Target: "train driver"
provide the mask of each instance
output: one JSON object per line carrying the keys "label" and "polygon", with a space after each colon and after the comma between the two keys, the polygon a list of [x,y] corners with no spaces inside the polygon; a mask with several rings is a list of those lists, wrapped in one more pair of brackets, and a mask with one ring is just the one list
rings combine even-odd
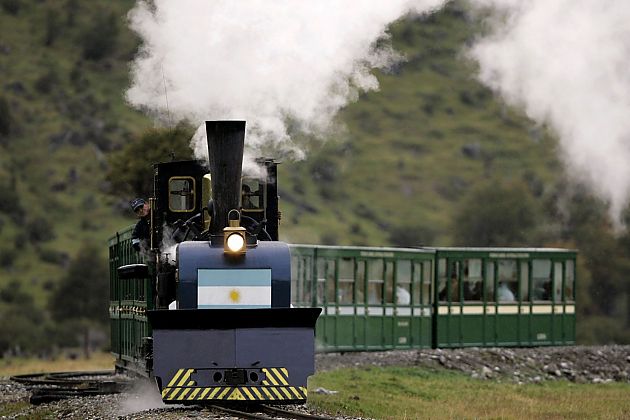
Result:
{"label": "train driver", "polygon": [[142,198],[135,198],[129,203],[132,209],[139,219],[132,232],[132,245],[134,249],[139,252],[142,248],[148,248],[148,242],[150,235],[149,217],[150,211],[150,204]]}

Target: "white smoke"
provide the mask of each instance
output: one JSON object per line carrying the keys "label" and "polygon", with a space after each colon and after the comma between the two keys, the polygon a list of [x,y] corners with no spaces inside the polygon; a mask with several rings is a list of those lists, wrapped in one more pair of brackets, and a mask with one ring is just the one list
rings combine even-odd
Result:
{"label": "white smoke", "polygon": [[541,123],[547,123],[558,133],[563,158],[571,175],[592,185],[595,192],[610,202],[611,217],[619,224],[620,214],[628,200],[630,187],[630,69],[630,1],[624,0],[471,0],[475,6],[488,6],[496,8],[490,21],[492,33],[478,40],[469,53],[480,65],[480,80],[501,94],[507,102],[523,108],[529,117]]}
{"label": "white smoke", "polygon": [[[245,119],[248,128],[246,149],[251,153],[262,147],[273,145],[300,157],[305,151],[290,138],[288,124],[307,134],[322,136],[333,128],[334,115],[343,107],[358,97],[359,92],[378,89],[378,82],[370,70],[386,68],[400,57],[388,46],[375,47],[376,41],[388,38],[388,25],[406,14],[427,12],[441,5],[442,0],[276,0],[272,2],[263,0],[153,0],[139,1],[129,15],[130,25],[142,38],[142,47],[132,66],[132,85],[127,92],[127,99],[133,105],[163,116],[169,111],[172,117],[200,124],[205,120]],[[206,153],[202,135],[196,135],[194,147],[202,158]]]}

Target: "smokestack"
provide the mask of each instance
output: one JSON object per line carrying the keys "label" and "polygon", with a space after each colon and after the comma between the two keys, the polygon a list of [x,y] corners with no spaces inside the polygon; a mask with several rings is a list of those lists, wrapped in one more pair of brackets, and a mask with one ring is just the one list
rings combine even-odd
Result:
{"label": "smokestack", "polygon": [[245,132],[245,121],[206,121],[206,126],[212,189],[212,197],[214,205],[214,214],[210,228],[211,235],[222,235],[223,228],[228,225],[228,212],[232,209],[238,209],[241,191],[241,173],[243,156]]}

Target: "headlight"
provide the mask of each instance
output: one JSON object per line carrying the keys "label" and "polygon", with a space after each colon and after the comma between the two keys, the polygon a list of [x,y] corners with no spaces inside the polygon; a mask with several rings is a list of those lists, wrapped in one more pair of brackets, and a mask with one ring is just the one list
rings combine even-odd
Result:
{"label": "headlight", "polygon": [[226,242],[228,250],[234,253],[241,252],[245,245],[245,241],[243,237],[240,233],[235,232],[235,233],[230,234],[227,238]]}

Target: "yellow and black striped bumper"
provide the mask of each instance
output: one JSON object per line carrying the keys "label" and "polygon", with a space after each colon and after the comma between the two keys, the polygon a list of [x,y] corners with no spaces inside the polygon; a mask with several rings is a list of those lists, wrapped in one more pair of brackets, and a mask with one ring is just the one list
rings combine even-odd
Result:
{"label": "yellow and black striped bumper", "polygon": [[260,384],[232,386],[228,385],[214,386],[198,386],[191,376],[196,371],[192,369],[179,369],[162,390],[162,398],[165,403],[173,403],[227,400],[238,401],[305,401],[307,397],[307,390],[305,386],[291,386],[287,369],[283,368],[263,368],[264,378]]}

